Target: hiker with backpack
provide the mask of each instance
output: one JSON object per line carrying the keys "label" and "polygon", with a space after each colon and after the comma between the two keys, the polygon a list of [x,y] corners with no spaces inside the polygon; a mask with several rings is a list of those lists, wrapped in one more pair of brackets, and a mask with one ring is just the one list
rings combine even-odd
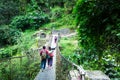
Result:
{"label": "hiker with backpack", "polygon": [[48,53],[48,49],[47,51],[46,46],[43,46],[43,48],[40,52],[41,59],[41,63],[40,67],[42,70],[43,71],[45,69],[46,65],[46,61]]}
{"label": "hiker with backpack", "polygon": [[49,48],[48,59],[48,68],[50,68],[52,66],[53,62],[53,49],[52,51],[50,46]]}

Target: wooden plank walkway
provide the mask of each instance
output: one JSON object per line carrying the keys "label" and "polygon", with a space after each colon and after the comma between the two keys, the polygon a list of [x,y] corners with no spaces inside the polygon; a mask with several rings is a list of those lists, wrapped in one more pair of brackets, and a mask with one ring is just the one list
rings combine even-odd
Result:
{"label": "wooden plank walkway", "polygon": [[[53,62],[53,66],[50,68],[47,67],[47,63],[46,65],[46,69],[42,72],[43,71],[39,71],[39,72],[35,79],[33,80],[56,80],[56,72],[55,74],[56,70],[56,48],[53,53],[54,53]],[[52,35],[53,37],[52,38],[52,42],[50,43],[52,48],[56,47],[56,43],[54,41],[55,36],[59,37],[56,35]]]}

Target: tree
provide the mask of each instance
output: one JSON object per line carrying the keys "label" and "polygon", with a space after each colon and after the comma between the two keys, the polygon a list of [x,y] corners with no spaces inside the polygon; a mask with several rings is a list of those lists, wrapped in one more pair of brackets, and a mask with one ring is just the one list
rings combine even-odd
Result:
{"label": "tree", "polygon": [[14,16],[19,14],[19,6],[17,2],[19,1],[15,1],[15,2],[12,0],[1,0],[0,5],[0,24],[6,24],[10,23],[11,18],[15,17]]}
{"label": "tree", "polygon": [[[89,60],[97,60],[98,64],[98,66],[103,66],[100,63],[105,56],[110,55],[112,55],[113,59],[114,57],[116,61],[115,63],[117,62],[117,58],[120,57],[116,55],[120,50],[120,18],[119,13],[120,15],[120,5],[119,0],[78,0],[76,7],[74,11],[76,16],[76,25],[80,27],[78,28],[79,36],[79,42],[81,47],[82,45],[82,49],[85,51],[86,55],[85,55],[88,59]],[[88,56],[90,57],[87,57]]]}

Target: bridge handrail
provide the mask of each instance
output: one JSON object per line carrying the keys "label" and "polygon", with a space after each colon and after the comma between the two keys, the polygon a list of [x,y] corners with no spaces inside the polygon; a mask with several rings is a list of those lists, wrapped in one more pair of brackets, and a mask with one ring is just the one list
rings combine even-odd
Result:
{"label": "bridge handrail", "polygon": [[[27,55],[31,55],[26,53],[26,55],[22,56],[9,57],[5,58],[2,58],[1,57],[0,62],[6,60],[17,58],[27,57]],[[40,48],[35,49],[32,51],[38,51],[42,49],[42,47]]]}
{"label": "bridge handrail", "polygon": [[81,65],[80,66],[67,59],[62,55],[59,47],[57,43],[58,52],[61,57],[69,63],[74,67],[76,67],[78,69],[80,76],[81,74],[82,80],[85,80],[85,71]]}
{"label": "bridge handrail", "polygon": [[27,57],[25,56],[16,56],[18,57],[13,57],[1,58],[0,61],[8,60],[11,59],[18,58]]}
{"label": "bridge handrail", "polygon": [[[23,66],[24,60],[25,58],[28,65],[27,65],[28,67],[31,63],[35,62],[37,62],[35,61],[39,59],[36,59],[36,55],[32,54],[34,53],[38,53],[39,50],[43,48],[39,48],[35,49],[30,49],[29,51],[25,52],[27,54],[23,56],[16,56],[12,57],[2,58],[0,60],[0,65],[4,64],[4,62],[8,64],[3,65],[3,67],[2,67],[0,67],[0,72],[2,75],[0,75],[0,79],[0,80],[4,78],[1,77],[3,75],[2,72],[1,73],[2,69],[3,68],[5,67],[6,68],[10,69],[9,70],[9,74],[8,75],[10,76],[9,79],[12,79],[16,77],[17,76],[11,73],[14,71],[14,67],[15,69],[19,67],[15,67],[18,66],[19,66],[20,70],[21,69],[20,73],[23,73],[22,69],[23,71]],[[21,80],[24,80],[22,79],[26,78],[26,75],[22,74],[18,76]],[[29,73],[30,77],[27,77],[29,80],[30,80],[32,76],[31,73]],[[19,62],[18,65],[16,64],[16,60]],[[4,76],[6,76],[5,74]]]}

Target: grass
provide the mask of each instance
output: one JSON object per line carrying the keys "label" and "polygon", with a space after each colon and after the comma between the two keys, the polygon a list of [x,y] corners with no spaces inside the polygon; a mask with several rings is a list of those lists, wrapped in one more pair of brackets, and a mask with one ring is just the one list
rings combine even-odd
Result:
{"label": "grass", "polygon": [[55,29],[59,29],[66,28],[75,29],[75,24],[73,16],[70,14],[65,14],[61,17],[63,18],[59,18],[54,21],[49,23],[42,26],[42,28],[46,28],[50,29],[54,28]]}
{"label": "grass", "polygon": [[77,41],[75,37],[71,37],[73,38],[62,38],[60,41],[60,45],[62,48],[61,52],[64,56],[68,57],[74,54],[76,52],[73,52],[77,49],[78,45],[77,47]]}
{"label": "grass", "polygon": [[22,34],[22,35],[18,41],[17,42],[18,44],[11,46],[11,45],[0,49],[1,53],[0,51],[0,54],[4,54],[6,56],[10,56],[8,55],[13,56],[20,56],[24,54],[25,52],[25,51],[29,50],[29,49],[35,42],[35,41],[32,37],[32,36],[35,31],[29,30],[28,30],[23,33]]}

